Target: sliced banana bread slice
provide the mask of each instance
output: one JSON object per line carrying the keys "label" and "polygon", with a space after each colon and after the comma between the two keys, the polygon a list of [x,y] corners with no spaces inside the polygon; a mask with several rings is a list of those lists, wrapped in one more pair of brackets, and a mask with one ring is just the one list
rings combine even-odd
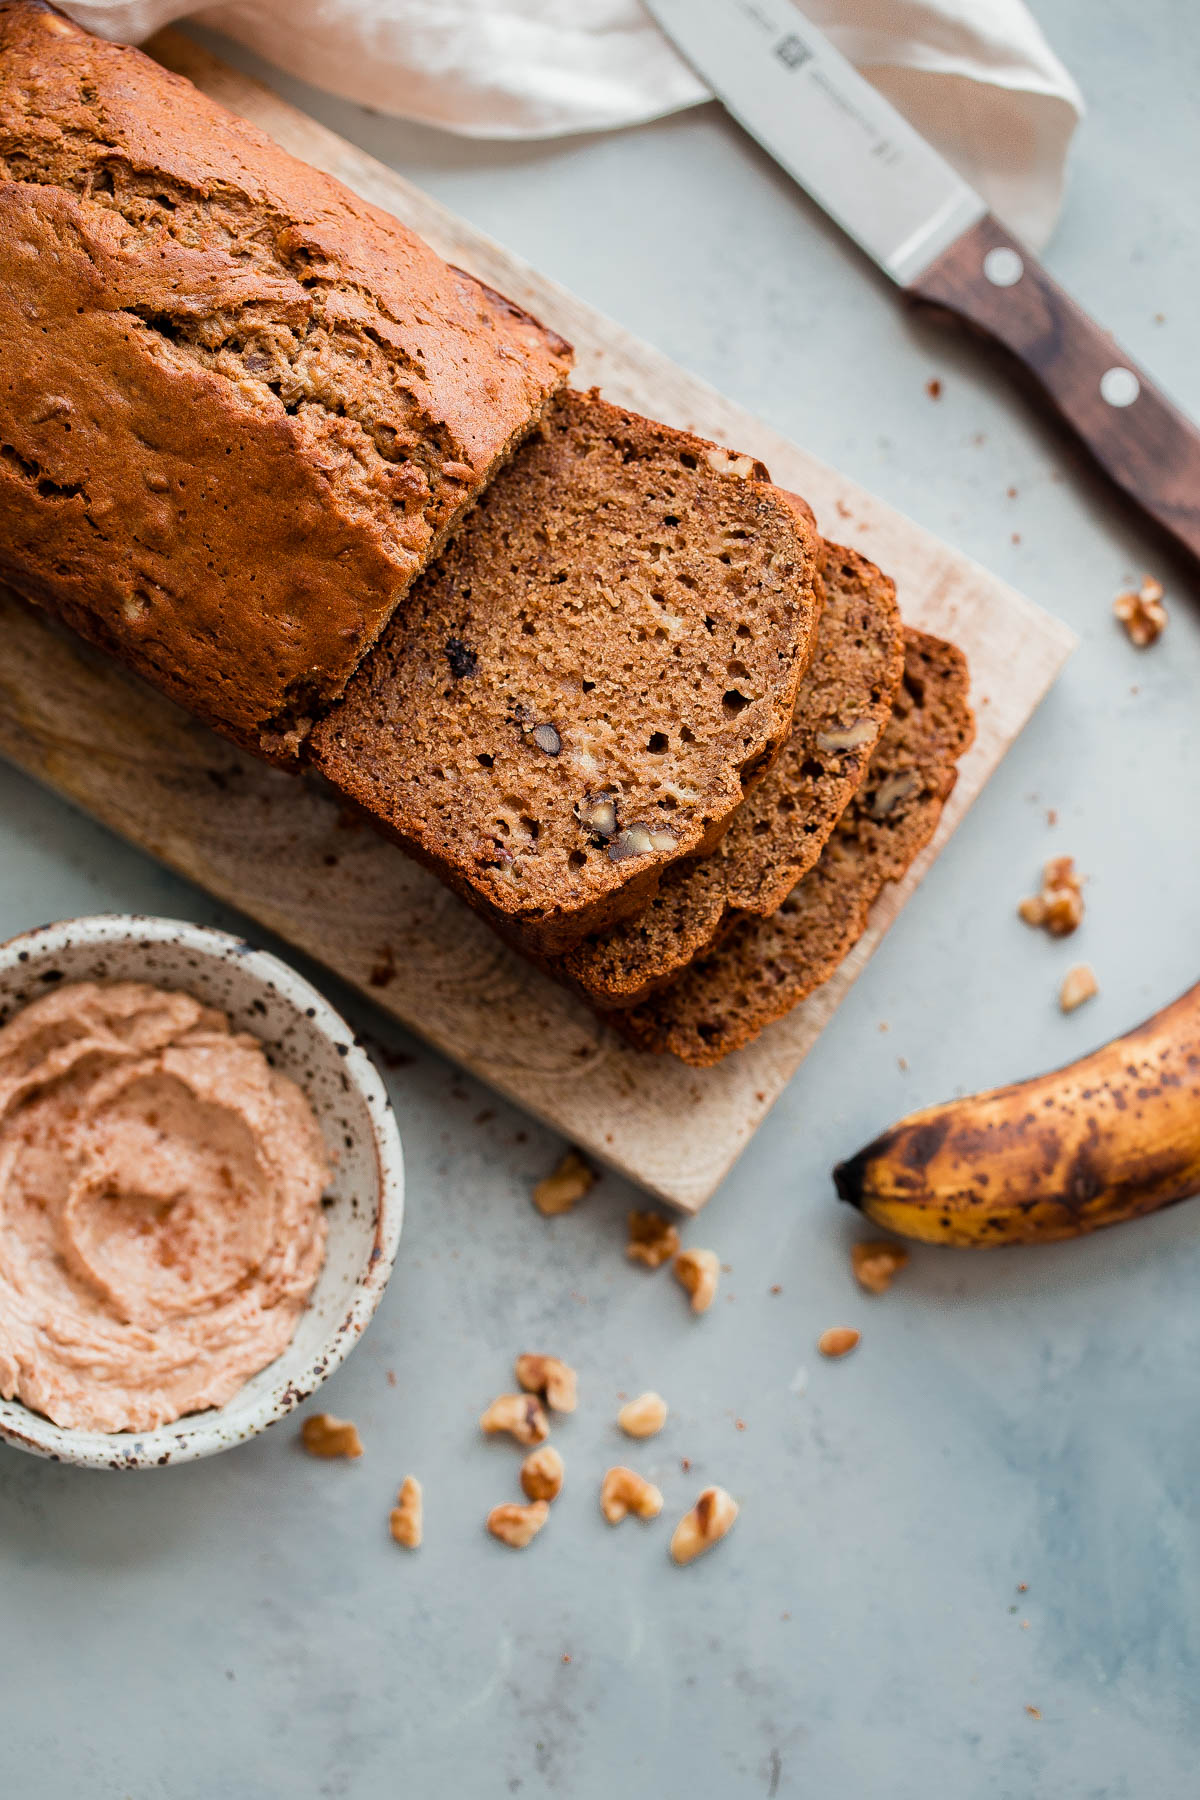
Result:
{"label": "sliced banana bread slice", "polygon": [[599,1009],[638,1005],[723,938],[742,915],[774,913],[813,864],[866,773],[872,753],[886,724],[904,666],[904,638],[891,580],[855,551],[826,542],[822,562],[825,599],[814,660],[798,692],[793,729],[782,755],[737,813],[712,855],[669,868],[647,909],[600,937],[590,938],[553,964],[552,972],[576,986]]}
{"label": "sliced banana bread slice", "polygon": [[332,784],[525,948],[555,954],[647,903],[671,862],[710,850],[752,783],[769,765],[790,733],[797,689],[813,654],[820,609],[818,537],[805,504],[771,485],[761,465],[587,395],[569,391],[552,403],[537,430],[488,489],[437,563],[422,576],[334,710],[311,735],[309,755]]}
{"label": "sliced banana bread slice", "polygon": [[968,704],[968,672],[962,653],[943,640],[908,630],[903,681],[892,714],[864,782],[816,864],[772,917],[746,919],[723,943],[641,1007],[612,1014],[610,1022],[641,1049],[673,1053],[692,1066],[709,1066],[754,1039],[765,1026],[786,1014],[832,974],[865,930],[871,907],[885,883],[902,876],[933,833],[956,778],[956,763],[973,741],[974,723]]}

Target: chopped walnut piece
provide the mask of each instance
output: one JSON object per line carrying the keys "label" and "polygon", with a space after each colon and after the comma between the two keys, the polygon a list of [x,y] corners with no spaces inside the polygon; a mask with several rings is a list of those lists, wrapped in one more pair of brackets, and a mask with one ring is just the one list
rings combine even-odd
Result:
{"label": "chopped walnut piece", "polygon": [[558,1451],[550,1444],[534,1450],[525,1458],[520,1471],[520,1481],[523,1491],[529,1500],[550,1502],[556,1499],[561,1490],[565,1473],[563,1461]]}
{"label": "chopped walnut piece", "polygon": [[665,1424],[668,1414],[667,1404],[660,1395],[651,1390],[628,1402],[618,1411],[617,1422],[621,1430],[631,1437],[646,1438],[657,1434]]}
{"label": "chopped walnut piece", "polygon": [[510,1548],[519,1549],[526,1547],[543,1527],[549,1515],[549,1503],[543,1499],[525,1505],[510,1503],[497,1506],[487,1515],[486,1526],[488,1532]]}
{"label": "chopped walnut piece", "polygon": [[407,1476],[399,1489],[396,1506],[390,1511],[389,1522],[391,1535],[395,1542],[405,1548],[414,1549],[420,1547],[423,1535],[423,1496],[420,1482],[414,1476]]}
{"label": "chopped walnut piece", "polygon": [[525,1353],[516,1358],[515,1369],[516,1380],[522,1389],[542,1396],[552,1410],[562,1413],[572,1413],[577,1407],[577,1372],[557,1357]]}
{"label": "chopped walnut piece", "polygon": [[690,1512],[685,1515],[676,1527],[671,1540],[670,1553],[676,1564],[684,1565],[709,1549],[726,1535],[738,1515],[739,1506],[724,1489],[714,1486],[705,1489]]}
{"label": "chopped walnut piece", "polygon": [[608,845],[606,853],[611,861],[618,862],[654,852],[671,852],[679,841],[671,828],[636,820],[619,832]]}
{"label": "chopped walnut piece", "polygon": [[879,725],[874,719],[864,718],[845,726],[832,727],[817,733],[814,744],[818,750],[828,753],[847,753],[863,749],[872,744],[879,734]]}
{"label": "chopped walnut piece", "polygon": [[854,1243],[851,1251],[852,1267],[855,1278],[861,1287],[875,1294],[882,1294],[890,1287],[895,1276],[909,1261],[909,1252],[904,1246],[885,1240],[865,1240]]}
{"label": "chopped walnut piece", "polygon": [[324,1458],[359,1458],[363,1453],[363,1447],[357,1428],[353,1423],[339,1419],[327,1413],[317,1413],[306,1417],[301,1426],[301,1440],[304,1448],[309,1454]]}
{"label": "chopped walnut piece", "polygon": [[1076,965],[1069,970],[1060,987],[1059,1004],[1063,1013],[1070,1013],[1098,993],[1098,982],[1092,969],[1087,965]]}
{"label": "chopped walnut piece", "polygon": [[592,843],[597,847],[606,844],[616,836],[619,828],[616,796],[610,793],[586,795],[584,800],[575,804],[574,810],[582,828]]}
{"label": "chopped walnut piece", "polygon": [[530,1446],[543,1442],[549,1436],[549,1425],[544,1411],[536,1395],[527,1393],[498,1396],[480,1417],[480,1427],[487,1435],[508,1432],[520,1444]]}
{"label": "chopped walnut piece", "polygon": [[595,1172],[578,1152],[572,1149],[565,1154],[553,1172],[537,1184],[533,1191],[533,1203],[544,1216],[555,1216],[571,1210],[576,1203],[589,1192],[596,1179]]}
{"label": "chopped walnut piece", "polygon": [[855,1349],[860,1341],[861,1335],[857,1330],[850,1328],[831,1328],[824,1331],[818,1340],[817,1347],[822,1356],[833,1359],[843,1357]]}
{"label": "chopped walnut piece", "polygon": [[752,456],[737,453],[718,446],[714,446],[706,452],[706,459],[710,467],[719,474],[727,474],[740,479],[750,479],[762,466]]}
{"label": "chopped walnut piece", "polygon": [[663,1506],[663,1496],[659,1489],[639,1474],[625,1466],[614,1466],[607,1471],[602,1481],[600,1502],[603,1515],[610,1524],[616,1524],[630,1514],[645,1521],[658,1516]]}
{"label": "chopped walnut piece", "polygon": [[872,820],[881,821],[889,818],[909,799],[917,792],[921,785],[921,778],[918,772],[910,769],[894,773],[881,782],[876,792],[870,808]]}
{"label": "chopped walnut piece", "polygon": [[1052,936],[1064,936],[1073,933],[1082,921],[1084,913],[1081,878],[1076,874],[1073,857],[1056,857],[1047,862],[1044,867],[1041,893],[1021,900],[1018,908],[1019,916],[1032,927],[1042,927]]}
{"label": "chopped walnut piece", "polygon": [[1114,602],[1113,611],[1132,643],[1140,649],[1150,646],[1160,637],[1169,617],[1163,603],[1164,590],[1161,583],[1147,575],[1142,578],[1139,592],[1127,591],[1120,594]]}
{"label": "chopped walnut piece", "polygon": [[717,1255],[713,1251],[687,1249],[678,1253],[673,1264],[675,1276],[691,1297],[692,1310],[697,1313],[705,1312],[711,1305],[716,1293],[720,1264]]}
{"label": "chopped walnut piece", "polygon": [[666,1217],[656,1212],[635,1210],[628,1213],[629,1239],[626,1248],[626,1257],[652,1270],[656,1270],[677,1254],[679,1247],[679,1235],[677,1227]]}

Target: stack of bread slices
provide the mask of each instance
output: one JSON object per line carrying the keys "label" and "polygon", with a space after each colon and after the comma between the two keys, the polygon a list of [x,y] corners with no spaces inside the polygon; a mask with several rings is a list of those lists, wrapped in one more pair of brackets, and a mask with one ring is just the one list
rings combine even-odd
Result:
{"label": "stack of bread slices", "polygon": [[313,767],[389,836],[435,871],[538,965],[578,990],[637,1046],[707,1065],[746,1042],[828,977],[861,934],[874,899],[929,839],[972,733],[965,662],[954,646],[902,626],[891,581],[856,552],[822,540],[806,502],[774,486],[761,463],[569,387],[570,348],[556,333],[439,257],[399,223],[302,164],[138,52],[94,39],[38,0],[0,0],[0,335],[8,348],[0,394],[0,574],[236,742],[280,764]]}

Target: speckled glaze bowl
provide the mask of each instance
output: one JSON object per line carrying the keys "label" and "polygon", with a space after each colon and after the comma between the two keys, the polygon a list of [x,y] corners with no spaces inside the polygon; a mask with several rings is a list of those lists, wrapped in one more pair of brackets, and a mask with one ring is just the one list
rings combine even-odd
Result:
{"label": "speckled glaze bowl", "polygon": [[189,1461],[227,1449],[278,1421],[315,1390],[349,1353],[371,1318],[390,1277],[402,1224],[405,1175],[400,1137],[382,1080],[348,1026],[312,986],[281,961],[228,934],[184,922],[129,915],[96,915],[41,927],[0,946],[0,1025],[59,980],[136,980],[188,992],[229,1014],[234,1026],[262,1039],[273,1062],[305,1091],[336,1157],[327,1213],[327,1251],[321,1274],[293,1339],[282,1355],[256,1375],[226,1404],[144,1434],[91,1432],[60,1427],[15,1401],[0,1400],[0,1440],[37,1455],[90,1468],[137,1469]]}

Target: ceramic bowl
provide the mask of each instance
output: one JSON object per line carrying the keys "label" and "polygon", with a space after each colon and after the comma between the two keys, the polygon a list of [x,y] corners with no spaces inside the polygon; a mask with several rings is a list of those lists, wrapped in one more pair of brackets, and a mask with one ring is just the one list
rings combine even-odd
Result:
{"label": "ceramic bowl", "polygon": [[189,1461],[227,1449],[278,1421],[315,1390],[347,1356],[372,1316],[390,1276],[402,1224],[404,1184],[402,1146],[383,1082],[349,1027],[310,984],[280,960],[226,933],[178,921],[127,915],[95,915],[37,928],[0,946],[0,1025],[56,981],[135,980],[188,992],[228,1014],[235,1028],[249,1031],[263,1041],[275,1066],[303,1088],[336,1159],[327,1208],[327,1253],[309,1305],[288,1348],[224,1405],[142,1434],[106,1433],[61,1427],[14,1401],[0,1401],[0,1440],[41,1456],[91,1468],[136,1469]]}

